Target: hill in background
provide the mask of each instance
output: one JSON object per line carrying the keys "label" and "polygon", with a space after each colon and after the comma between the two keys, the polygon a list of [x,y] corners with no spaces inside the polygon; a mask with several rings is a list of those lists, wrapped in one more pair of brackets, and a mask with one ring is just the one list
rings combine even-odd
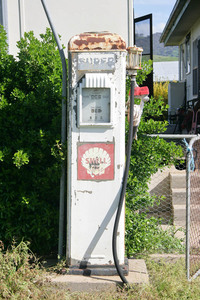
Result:
{"label": "hill in background", "polygon": [[153,53],[154,61],[171,61],[178,60],[179,52],[178,46],[170,46],[164,47],[164,44],[159,42],[161,34],[162,33],[157,33],[153,34]]}

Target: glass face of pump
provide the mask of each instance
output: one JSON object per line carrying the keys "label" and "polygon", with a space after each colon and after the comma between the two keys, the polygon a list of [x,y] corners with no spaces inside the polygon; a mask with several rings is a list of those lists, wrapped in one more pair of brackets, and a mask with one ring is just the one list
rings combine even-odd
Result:
{"label": "glass face of pump", "polygon": [[109,123],[110,121],[110,88],[83,88],[82,91],[82,123]]}

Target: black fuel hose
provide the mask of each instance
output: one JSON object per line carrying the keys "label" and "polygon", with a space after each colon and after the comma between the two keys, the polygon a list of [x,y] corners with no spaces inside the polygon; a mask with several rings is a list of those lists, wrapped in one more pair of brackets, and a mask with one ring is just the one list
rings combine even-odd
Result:
{"label": "black fuel hose", "polygon": [[118,257],[117,252],[117,232],[120,218],[123,205],[125,196],[128,177],[129,171],[132,144],[133,138],[136,133],[136,130],[134,130],[133,125],[134,102],[134,94],[135,80],[135,76],[132,76],[131,79],[130,103],[130,118],[128,140],[126,151],[126,163],[123,178],[122,187],[118,206],[114,225],[112,243],[113,256],[115,265],[117,272],[121,279],[123,283],[128,285],[129,283],[125,277],[122,269],[120,266]]}

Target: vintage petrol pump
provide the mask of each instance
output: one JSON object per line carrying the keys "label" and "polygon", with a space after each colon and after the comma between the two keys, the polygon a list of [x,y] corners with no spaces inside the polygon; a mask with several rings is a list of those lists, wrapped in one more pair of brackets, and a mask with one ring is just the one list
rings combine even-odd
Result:
{"label": "vintage petrol pump", "polygon": [[[66,254],[69,267],[77,274],[77,270],[87,269],[87,274],[100,274],[113,275],[116,271],[111,267],[116,267],[117,272],[124,283],[129,283],[124,276],[127,272],[124,266],[124,201],[130,161],[132,140],[134,136],[134,126],[136,134],[143,108],[140,104],[139,115],[134,116],[134,92],[137,70],[141,68],[141,61],[142,49],[132,45],[132,32],[133,16],[129,13],[129,46],[127,50],[127,66],[125,63],[126,55],[126,48],[124,40],[118,35],[105,32],[101,33],[87,33],[74,36],[69,43],[69,76],[70,82],[68,108],[68,121],[67,138],[68,142],[67,211],[67,250]],[[63,77],[62,82],[62,120],[61,141],[63,146],[66,140],[65,128],[66,120],[66,64],[64,52],[54,27],[46,5],[45,0],[41,0],[60,53]],[[58,258],[63,257],[64,208],[64,193],[65,165],[63,161],[60,185],[60,204],[59,229]],[[128,142],[126,152],[126,162],[124,167],[125,151],[125,107],[124,103],[125,95],[125,73],[127,67],[127,74],[131,80],[131,88],[129,108],[129,122],[134,125],[129,127]],[[143,101],[147,100],[146,90],[140,91]],[[131,5],[129,11],[133,12]]]}
{"label": "vintage petrol pump", "polygon": [[[108,274],[114,265],[112,250],[112,234],[116,212],[119,200],[124,171],[125,155],[125,89],[126,67],[126,46],[124,41],[120,36],[106,32],[100,33],[85,33],[72,37],[68,45],[69,57],[69,95],[68,118],[68,150],[67,223],[67,258],[69,267],[77,269],[88,268],[94,274]],[[120,218],[117,234],[117,248],[119,264],[124,266],[124,210]]]}

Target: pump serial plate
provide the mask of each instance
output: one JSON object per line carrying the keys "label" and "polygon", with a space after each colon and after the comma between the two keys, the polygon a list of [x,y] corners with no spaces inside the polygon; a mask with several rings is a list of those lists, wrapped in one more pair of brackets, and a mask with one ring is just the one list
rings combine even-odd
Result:
{"label": "pump serial plate", "polygon": [[79,53],[78,56],[78,70],[86,71],[90,70],[95,71],[99,70],[102,71],[102,70],[107,71],[112,71],[115,69],[116,59],[115,54],[113,53],[95,53],[91,52],[89,53]]}
{"label": "pump serial plate", "polygon": [[78,180],[114,180],[114,143],[85,143],[83,144],[78,144]]}

